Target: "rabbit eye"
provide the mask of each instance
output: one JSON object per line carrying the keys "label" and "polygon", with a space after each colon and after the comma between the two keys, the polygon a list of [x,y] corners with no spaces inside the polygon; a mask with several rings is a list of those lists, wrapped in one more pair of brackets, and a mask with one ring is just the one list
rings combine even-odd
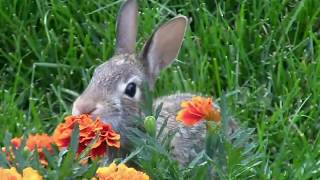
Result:
{"label": "rabbit eye", "polygon": [[131,82],[132,83],[130,83],[126,86],[125,93],[127,95],[130,97],[134,97],[136,93],[136,84]]}

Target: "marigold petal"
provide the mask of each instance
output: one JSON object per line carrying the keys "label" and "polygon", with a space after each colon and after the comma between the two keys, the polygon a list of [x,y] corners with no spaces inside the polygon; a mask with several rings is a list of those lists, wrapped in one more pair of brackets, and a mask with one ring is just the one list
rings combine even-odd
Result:
{"label": "marigold petal", "polygon": [[[46,158],[43,151],[43,148],[46,148],[49,152],[53,152],[52,146],[53,142],[53,138],[47,134],[30,134],[27,139],[25,149],[31,151],[35,150],[36,146],[39,154],[39,157],[41,164],[46,166],[47,164]],[[13,138],[11,141],[11,142],[15,148],[19,147],[21,143],[21,139],[23,138],[19,137],[21,138]],[[10,156],[11,154],[14,159],[14,154],[12,153],[12,149],[10,149],[10,151],[6,153],[8,161],[11,161]],[[7,150],[4,148],[1,149],[5,152]]]}
{"label": "marigold petal", "polygon": [[213,105],[213,102],[211,98],[205,98],[198,96],[197,96],[192,98],[192,99],[187,101],[183,101],[181,104],[181,108],[182,108],[178,113],[176,118],[178,121],[182,121],[185,125],[190,126],[194,125],[195,124],[200,121],[205,119],[210,121],[211,120],[218,122],[221,120],[220,113]]}
{"label": "marigold petal", "polygon": [[193,114],[189,113],[189,111],[185,110],[181,110],[178,114],[176,118],[177,120],[182,121],[185,125],[190,126],[194,125],[195,124],[200,121],[203,117],[204,116],[200,116]]}
{"label": "marigold petal", "polygon": [[[107,152],[107,145],[113,146],[120,147],[120,135],[119,135],[113,131],[111,125],[103,123],[100,118],[96,118],[94,121],[89,115],[81,115],[77,116],[69,116],[65,118],[66,121],[58,126],[54,134],[54,139],[58,147],[62,148],[69,146],[70,140],[72,134],[73,126],[69,125],[69,123],[79,123],[79,146],[78,153],[80,153],[98,136],[98,138],[92,146],[89,153],[91,157],[95,158],[97,156],[105,155]],[[110,141],[112,143],[107,143]]]}
{"label": "marigold petal", "polygon": [[107,140],[107,144],[108,146],[112,146],[118,148],[120,148],[120,141]]}
{"label": "marigold petal", "polygon": [[0,168],[0,175],[1,179],[14,180],[21,180],[22,178],[22,176],[17,172],[16,168],[12,167],[10,169],[6,169]]}
{"label": "marigold petal", "polygon": [[17,138],[13,138],[11,141],[11,142],[15,148],[18,148],[20,145],[22,140],[21,136],[20,138],[15,137]]}
{"label": "marigold petal", "polygon": [[102,177],[107,174],[109,174],[115,171],[116,171],[117,167],[115,163],[114,162],[107,167],[99,167],[96,172],[96,174],[99,176],[97,177]]}
{"label": "marigold petal", "polygon": [[130,168],[128,167],[124,164],[119,164],[117,167],[115,163],[111,163],[108,167],[101,167],[97,169],[96,176],[101,180],[122,180],[126,179],[139,180],[149,180],[150,178],[149,176],[142,172],[138,171],[133,168]]}
{"label": "marigold petal", "polygon": [[91,153],[90,151],[90,155],[92,158],[101,157],[105,155],[106,155],[107,151],[107,144],[105,143],[100,144],[102,145],[95,147],[97,148],[92,148]]}
{"label": "marigold petal", "polygon": [[42,176],[39,175],[41,174],[37,173],[39,172],[35,170],[30,167],[26,168],[23,170],[23,178],[21,179],[26,180],[42,180]]}
{"label": "marigold petal", "polygon": [[210,112],[206,118],[209,120],[214,120],[212,121],[219,122],[221,119],[221,115],[219,111],[214,111]]}
{"label": "marigold petal", "polygon": [[203,117],[205,116],[204,112],[198,107],[197,107],[192,104],[192,106],[191,104],[188,108],[188,113],[192,114],[196,116]]}

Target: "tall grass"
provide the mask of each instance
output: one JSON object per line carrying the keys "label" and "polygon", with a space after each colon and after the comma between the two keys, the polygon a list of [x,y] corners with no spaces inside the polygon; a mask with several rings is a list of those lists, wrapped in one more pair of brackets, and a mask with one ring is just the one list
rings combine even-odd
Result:
{"label": "tall grass", "polygon": [[[186,91],[209,95],[215,98],[226,95],[226,104],[233,115],[245,126],[254,128],[258,145],[257,152],[261,154],[261,163],[252,170],[260,179],[316,179],[320,177],[320,141],[319,137],[320,97],[320,0],[274,0],[270,1],[248,0],[202,0],[185,1],[181,0],[150,1],[139,1],[140,19],[138,47],[142,46],[156,26],[177,14],[183,14],[189,17],[191,21],[184,43],[176,62],[160,76],[156,86],[156,96]],[[5,131],[9,131],[16,135],[20,135],[25,132],[52,132],[57,123],[61,122],[65,114],[69,114],[72,101],[88,84],[94,68],[112,56],[115,36],[115,19],[121,1],[112,1],[98,0],[94,1],[74,0],[67,1],[51,0],[1,0],[0,8],[0,140],[4,138]]]}

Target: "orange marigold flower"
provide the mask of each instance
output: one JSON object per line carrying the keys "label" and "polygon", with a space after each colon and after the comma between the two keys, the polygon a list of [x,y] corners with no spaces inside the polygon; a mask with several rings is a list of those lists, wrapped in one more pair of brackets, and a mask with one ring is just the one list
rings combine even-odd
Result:
{"label": "orange marigold flower", "polygon": [[21,136],[20,138],[16,137],[12,139],[11,140],[11,144],[16,148],[18,148],[20,145],[22,140]]}
{"label": "orange marigold flower", "polygon": [[[21,138],[16,138],[18,137],[14,138],[11,140],[11,144],[12,144],[14,148],[18,148],[20,146],[21,142]],[[1,148],[2,152],[6,154],[6,158],[7,158],[9,162],[10,160],[10,154],[8,153],[11,153],[12,156],[14,156],[11,150],[11,146],[10,148],[10,152],[8,152],[6,152],[6,147],[3,147]]]}
{"label": "orange marigold flower", "polygon": [[39,157],[41,164],[46,165],[48,165],[43,149],[45,148],[51,153],[53,153],[52,144],[54,144],[53,138],[47,134],[37,134],[33,135],[29,135],[29,136],[26,143],[26,147],[31,151],[33,151],[37,146],[37,150],[39,153]]}
{"label": "orange marigold flower", "polygon": [[190,126],[191,126],[199,122],[204,119],[210,121],[220,122],[221,119],[220,112],[216,107],[215,109],[213,102],[211,98],[205,98],[197,96],[190,99],[192,100],[187,101],[183,101],[181,104],[181,108],[182,108],[178,113],[176,118],[178,121],[182,121],[185,125]]}
{"label": "orange marigold flower", "polygon": [[42,180],[42,176],[35,170],[30,167],[24,169],[22,175],[17,172],[16,168],[12,167],[10,169],[6,169],[0,168],[0,175],[1,179],[6,180]]}
{"label": "orange marigold flower", "polygon": [[[53,150],[51,144],[55,143],[54,142],[52,137],[47,134],[36,134],[34,135],[29,135],[27,140],[26,143],[26,149],[30,151],[33,151],[37,146],[37,150],[39,154],[39,157],[41,164],[46,165],[48,164],[46,160],[45,153],[44,155],[43,148],[46,148],[49,152],[53,153]],[[20,147],[22,139],[22,137],[18,138],[13,138],[11,141],[12,144],[14,148],[16,148]],[[10,156],[8,153],[7,156],[8,160],[10,160]],[[5,152],[5,148],[3,146],[2,151]]]}
{"label": "orange marigold flower", "polygon": [[149,176],[142,172],[138,171],[133,168],[129,168],[124,164],[120,164],[117,166],[114,162],[107,167],[101,167],[96,171],[96,175],[99,179],[100,180],[125,180],[129,179],[134,180],[149,180],[150,178]]}
{"label": "orange marigold flower", "polygon": [[78,154],[80,154],[92,141],[98,134],[99,137],[95,144],[91,148],[91,150],[88,155],[94,158],[96,157],[105,155],[107,151],[107,146],[112,146],[120,149],[120,135],[115,132],[110,124],[103,123],[100,118],[96,118],[96,120],[90,119],[92,118],[88,115],[85,114],[77,116],[69,116],[65,118],[65,122],[58,125],[53,134],[53,138],[55,142],[58,147],[63,148],[68,147],[70,142],[73,128],[76,123],[78,123],[80,132],[79,135],[79,143]]}

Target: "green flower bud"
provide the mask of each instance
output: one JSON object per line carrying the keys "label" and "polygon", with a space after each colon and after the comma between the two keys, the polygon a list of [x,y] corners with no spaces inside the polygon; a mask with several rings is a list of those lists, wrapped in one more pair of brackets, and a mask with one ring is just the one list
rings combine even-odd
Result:
{"label": "green flower bud", "polygon": [[148,134],[153,137],[155,137],[156,133],[156,121],[155,117],[151,116],[147,116],[146,118],[145,116],[144,125],[145,129]]}

